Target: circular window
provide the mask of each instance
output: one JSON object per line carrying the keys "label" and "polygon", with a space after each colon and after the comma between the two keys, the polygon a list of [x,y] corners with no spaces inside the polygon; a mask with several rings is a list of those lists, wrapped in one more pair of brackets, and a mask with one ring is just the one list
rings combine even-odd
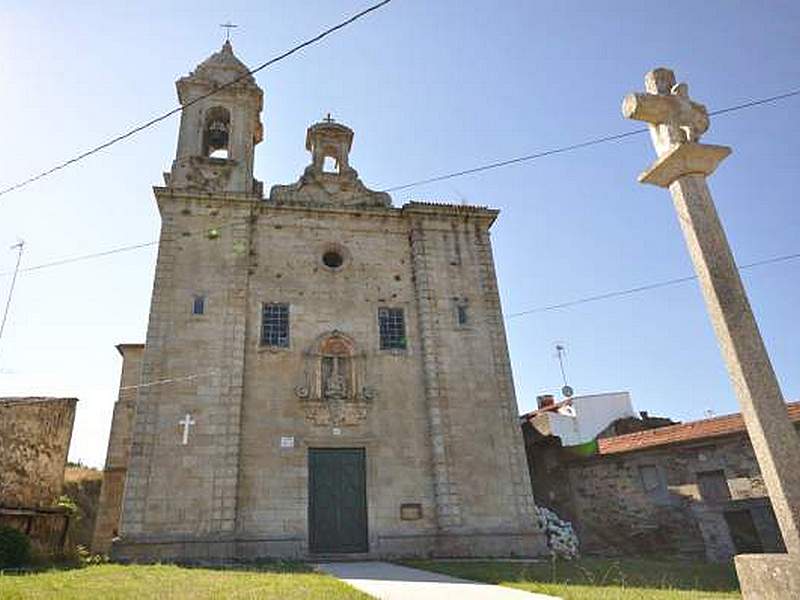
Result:
{"label": "circular window", "polygon": [[344,259],[341,253],[335,250],[329,250],[324,253],[322,259],[324,265],[332,269],[335,269],[341,267],[344,261]]}

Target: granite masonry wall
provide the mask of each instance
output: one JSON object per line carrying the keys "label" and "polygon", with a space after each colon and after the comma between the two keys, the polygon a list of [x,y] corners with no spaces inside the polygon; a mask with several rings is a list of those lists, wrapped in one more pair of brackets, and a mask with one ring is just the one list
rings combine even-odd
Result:
{"label": "granite masonry wall", "polygon": [[782,541],[749,440],[744,433],[615,454],[579,457],[556,445],[535,441],[528,430],[528,453],[537,502],[549,506],[575,522],[583,551],[588,554],[637,555],[650,553],[726,561],[738,552],[773,552],[782,550]]}
{"label": "granite masonry wall", "polygon": [[[516,408],[488,232],[496,213],[478,208],[411,204],[403,208],[357,209],[295,206],[159,191],[163,225],[149,329],[143,355],[124,499],[118,557],[181,556],[305,556],[308,552],[308,447],[364,447],[367,453],[369,555],[534,555],[544,550],[533,514],[533,504]],[[345,335],[355,346],[362,384],[374,394],[363,406],[363,416],[338,425],[317,415],[297,393],[314,367],[312,357],[320,336]],[[260,341],[262,305],[273,301],[290,305],[291,340],[288,348],[264,347]],[[407,346],[403,351],[379,349],[377,310],[384,306],[405,310]],[[346,261],[340,269],[325,268],[320,258],[329,247],[339,249]],[[181,443],[180,419],[189,412],[196,421],[188,446]],[[400,517],[402,504],[421,504],[421,518],[410,521]],[[191,315],[192,298],[200,293],[207,299],[204,315]],[[468,323],[458,324],[457,304],[467,306]],[[292,439],[291,448],[280,445],[283,438]]]}
{"label": "granite masonry wall", "polygon": [[63,549],[69,524],[69,513],[56,505],[63,488],[65,467],[73,428],[77,398],[14,397],[0,399],[0,525],[11,526],[27,534],[37,552],[44,555],[58,553]]}
{"label": "granite masonry wall", "polygon": [[0,506],[12,507],[41,508],[53,506],[60,495],[63,483],[65,466],[71,438],[77,400],[73,398],[22,398],[0,398]]}
{"label": "granite masonry wall", "polygon": [[119,521],[130,449],[133,423],[135,411],[135,402],[139,388],[142,355],[144,348],[144,344],[120,344],[117,348],[123,360],[118,399],[115,403],[99,501],[91,547],[94,552],[106,554],[110,552],[111,542],[119,533]]}

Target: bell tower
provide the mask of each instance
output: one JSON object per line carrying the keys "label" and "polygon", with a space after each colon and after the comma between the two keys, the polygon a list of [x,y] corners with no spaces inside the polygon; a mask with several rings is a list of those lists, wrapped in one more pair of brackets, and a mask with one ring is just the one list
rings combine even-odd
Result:
{"label": "bell tower", "polygon": [[187,189],[215,193],[220,192],[262,196],[262,184],[253,178],[254,146],[263,140],[263,129],[260,118],[263,102],[263,93],[246,67],[234,54],[230,41],[226,41],[220,50],[205,60],[191,73],[176,82],[179,100],[184,108],[182,112],[176,157],[170,173],[164,175],[168,188]]}

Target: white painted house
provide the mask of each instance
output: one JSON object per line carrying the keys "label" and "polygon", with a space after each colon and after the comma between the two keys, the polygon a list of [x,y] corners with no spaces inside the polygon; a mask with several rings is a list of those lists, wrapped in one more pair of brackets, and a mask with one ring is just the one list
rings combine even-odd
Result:
{"label": "white painted house", "polygon": [[541,396],[537,397],[538,409],[522,416],[522,419],[534,422],[537,430],[543,433],[559,437],[564,446],[574,446],[589,442],[616,420],[628,417],[636,417],[629,392],[613,392],[607,393],[578,396],[556,403],[553,396]]}

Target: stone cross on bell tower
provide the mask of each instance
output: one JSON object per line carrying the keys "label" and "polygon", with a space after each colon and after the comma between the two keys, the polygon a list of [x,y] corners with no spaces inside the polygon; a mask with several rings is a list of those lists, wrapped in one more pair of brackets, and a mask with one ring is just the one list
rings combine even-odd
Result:
{"label": "stone cross on bell tower", "polygon": [[[700,136],[710,127],[706,107],[689,99],[687,84],[677,84],[672,70],[661,68],[649,72],[645,78],[646,94],[630,94],[623,100],[622,111],[625,117],[647,122],[658,157],[651,167],[639,176],[639,181],[669,188],[679,220],[701,287],[706,304],[783,537],[788,553],[782,563],[769,563],[773,578],[800,586],[800,439],[788,417],[786,405],[752,311],[729,245],[705,179],[732,150],[727,147],[699,143]],[[750,555],[737,558],[737,567],[745,598],[753,597],[748,593],[764,583],[752,581],[767,572],[765,560],[756,557],[780,555]],[[776,575],[779,570],[786,570],[782,578]]]}

